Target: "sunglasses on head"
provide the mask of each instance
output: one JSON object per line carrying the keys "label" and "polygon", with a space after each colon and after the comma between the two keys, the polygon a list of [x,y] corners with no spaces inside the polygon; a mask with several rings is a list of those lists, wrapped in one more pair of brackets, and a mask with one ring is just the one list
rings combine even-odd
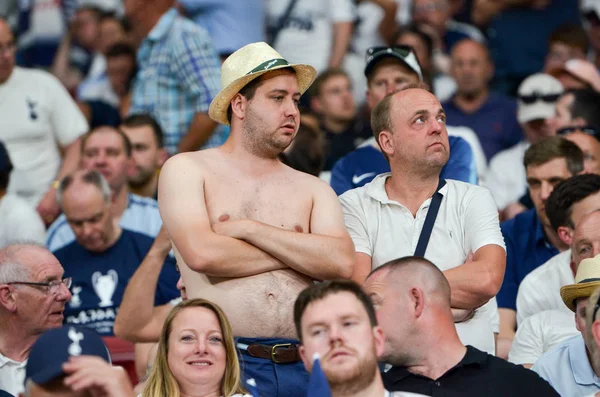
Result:
{"label": "sunglasses on head", "polygon": [[366,54],[367,62],[381,54],[388,53],[392,52],[399,55],[404,58],[408,56],[409,54],[413,52],[413,47],[406,45],[395,45],[390,47],[382,46],[377,46],[367,49]]}
{"label": "sunglasses on head", "polygon": [[540,100],[547,103],[553,103],[557,101],[561,94],[548,94],[544,95],[536,93],[532,93],[534,94],[526,95],[519,95],[519,100],[525,104],[532,104]]}
{"label": "sunglasses on head", "polygon": [[568,135],[575,132],[580,132],[595,137],[599,135],[599,131],[596,127],[587,125],[589,126],[585,126],[579,127],[578,126],[566,127],[562,128],[557,131],[557,135],[562,136]]}

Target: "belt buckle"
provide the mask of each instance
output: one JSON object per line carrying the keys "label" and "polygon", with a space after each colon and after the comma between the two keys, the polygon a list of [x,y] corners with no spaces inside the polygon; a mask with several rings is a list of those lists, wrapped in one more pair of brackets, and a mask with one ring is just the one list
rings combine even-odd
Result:
{"label": "belt buckle", "polygon": [[290,347],[293,345],[290,343],[286,343],[284,344],[276,344],[272,346],[271,353],[271,360],[275,363],[282,363],[275,358],[276,350],[279,348]]}

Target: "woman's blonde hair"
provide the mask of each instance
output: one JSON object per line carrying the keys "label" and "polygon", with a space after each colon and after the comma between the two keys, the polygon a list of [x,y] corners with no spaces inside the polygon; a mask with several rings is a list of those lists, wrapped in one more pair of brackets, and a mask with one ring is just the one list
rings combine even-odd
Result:
{"label": "woman's blonde hair", "polygon": [[142,393],[142,397],[180,397],[180,390],[177,382],[168,365],[169,339],[172,329],[172,323],[179,313],[188,308],[200,307],[208,309],[215,314],[220,324],[226,355],[226,364],[220,392],[223,397],[229,397],[237,393],[246,393],[241,384],[241,373],[231,326],[225,314],[219,306],[209,301],[202,299],[191,299],[180,303],[172,309],[164,323],[159,340],[156,358]]}

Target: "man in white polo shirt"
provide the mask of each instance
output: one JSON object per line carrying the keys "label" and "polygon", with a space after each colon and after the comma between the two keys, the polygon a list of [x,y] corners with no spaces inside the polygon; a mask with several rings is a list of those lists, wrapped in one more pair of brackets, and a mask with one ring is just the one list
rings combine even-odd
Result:
{"label": "man in white polo shirt", "polygon": [[452,180],[439,180],[440,171],[448,159],[449,153],[444,111],[436,97],[424,89],[414,86],[409,86],[385,98],[374,108],[371,120],[377,141],[390,164],[391,172],[377,177],[368,185],[347,192],[340,197],[344,212],[346,226],[354,242],[357,255],[357,265],[352,279],[362,284],[371,270],[393,259],[409,255],[423,256],[437,265],[444,273],[452,288],[452,302],[458,334],[463,342],[494,355],[495,349],[492,323],[498,318],[494,297],[502,284],[506,259],[504,242],[500,231],[497,211],[490,193],[484,188]]}

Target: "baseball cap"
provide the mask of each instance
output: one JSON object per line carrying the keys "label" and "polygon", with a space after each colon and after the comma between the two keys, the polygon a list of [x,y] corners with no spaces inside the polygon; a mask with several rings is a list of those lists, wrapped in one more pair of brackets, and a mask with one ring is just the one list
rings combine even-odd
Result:
{"label": "baseball cap", "polygon": [[39,385],[47,384],[51,381],[64,375],[62,365],[68,361],[70,357],[84,355],[98,356],[110,363],[111,359],[107,348],[99,334],[89,329],[72,326],[67,326],[50,330],[42,334],[33,345],[27,360],[25,381],[30,380]]}
{"label": "baseball cap", "polygon": [[570,59],[561,67],[555,69],[550,72],[551,75],[557,78],[564,73],[567,73],[588,85],[597,92],[600,92],[600,74],[596,68],[595,65],[588,61],[579,59]]}
{"label": "baseball cap", "polygon": [[413,50],[410,46],[397,45],[389,47],[381,46],[368,48],[366,54],[366,65],[364,73],[368,77],[376,64],[385,58],[394,58],[398,60],[418,75],[420,81],[423,81],[422,72],[419,63]]}
{"label": "baseball cap", "polygon": [[0,172],[3,173],[10,172],[12,168],[12,164],[8,155],[8,153],[4,144],[0,141]]}
{"label": "baseball cap", "polygon": [[595,14],[596,18],[600,18],[600,2],[597,0],[582,0],[580,9],[582,13],[586,18],[590,18],[592,14],[596,13]]}
{"label": "baseball cap", "polygon": [[518,107],[517,116],[519,123],[523,124],[536,119],[546,119],[555,115],[555,108],[556,102],[564,90],[560,82],[555,78],[547,74],[537,73],[526,78],[521,84],[518,89]]}

